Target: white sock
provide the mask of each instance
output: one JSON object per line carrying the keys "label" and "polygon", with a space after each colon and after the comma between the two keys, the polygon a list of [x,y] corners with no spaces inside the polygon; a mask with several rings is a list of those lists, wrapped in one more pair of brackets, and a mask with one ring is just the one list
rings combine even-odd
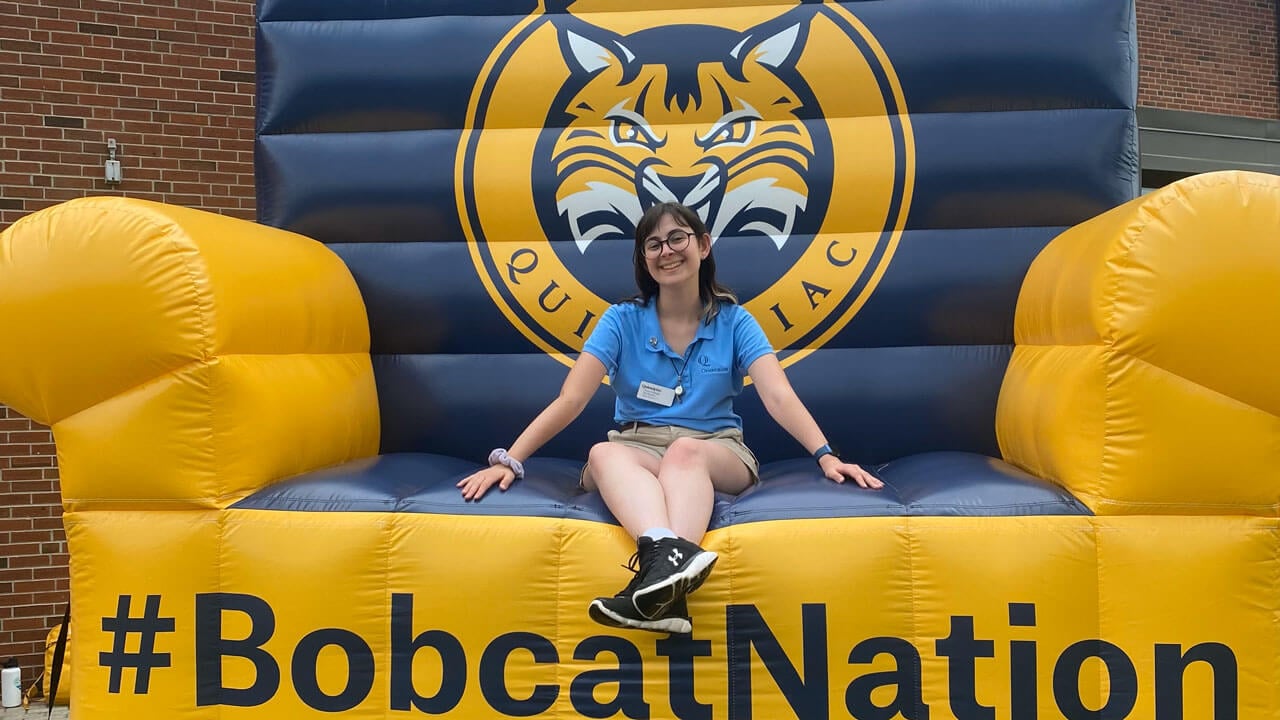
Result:
{"label": "white sock", "polygon": [[658,527],[649,529],[642,533],[641,537],[647,537],[653,540],[656,540],[666,538],[671,538],[673,539],[677,537],[673,531],[664,527]]}

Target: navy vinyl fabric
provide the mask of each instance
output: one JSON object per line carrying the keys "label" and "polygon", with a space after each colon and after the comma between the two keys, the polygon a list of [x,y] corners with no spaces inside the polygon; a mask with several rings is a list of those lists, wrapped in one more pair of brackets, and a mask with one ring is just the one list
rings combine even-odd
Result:
{"label": "navy vinyl fabric", "polygon": [[[261,134],[305,133],[309,123],[321,123],[329,132],[421,128],[405,120],[415,109],[438,120],[436,127],[463,127],[470,82],[500,38],[540,4],[532,1],[408,0],[259,0],[259,75],[278,83],[260,96],[258,127]],[[951,113],[1084,108],[1132,108],[1136,89],[1133,4],[1125,0],[871,0],[839,3],[865,23],[889,55],[902,82],[907,106],[913,113]],[[354,111],[369,105],[395,109],[381,118]],[[364,102],[346,102],[325,92],[326,87],[353,94]],[[643,1],[617,6],[628,12],[645,10]],[[450,90],[462,92],[442,103]],[[750,4],[787,6],[783,2]]]}
{"label": "navy vinyl fabric", "polygon": [[465,502],[454,484],[481,467],[477,463],[443,455],[418,453],[398,453],[381,455],[310,473],[270,486],[237,503],[235,508],[304,512],[406,512],[417,513],[554,517],[614,522],[597,493],[583,493],[577,486],[581,463],[555,458],[532,458],[526,466],[526,477],[507,492],[494,491],[481,502]]}
{"label": "navy vinyl fabric", "polygon": [[[824,480],[811,460],[792,460],[763,465],[760,484],[736,497],[718,495],[710,525],[711,530],[744,523],[775,520],[883,516],[963,516],[1088,515],[1090,511],[1059,487],[1030,476],[997,459],[966,453],[928,453],[879,466],[873,470],[886,486],[874,491]],[[526,465],[526,478],[504,492],[493,490],[481,501],[463,501],[454,483],[479,468],[478,464],[439,454],[404,453],[383,455],[303,475],[262,490],[233,506],[240,509],[304,512],[369,512],[446,514],[480,516],[528,516],[585,520],[617,524],[597,493],[584,493],[577,485],[581,462],[549,457],[532,458]]]}
{"label": "navy vinyl fabric", "polygon": [[[1015,304],[1023,272],[1040,248],[1064,227],[1032,227],[904,231],[895,258],[863,313],[823,345],[828,348],[1012,343],[1012,325],[1005,311]],[[342,257],[363,289],[370,317],[374,355],[489,354],[511,352],[510,324],[494,304],[474,302],[475,274],[463,243],[336,243],[329,246]],[[726,252],[717,252],[717,266],[724,275],[745,276],[751,257],[726,245]],[[635,293],[632,278],[614,271],[603,286],[608,297],[621,299]],[[630,257],[630,242],[610,241],[621,255]],[[738,282],[734,290],[748,296],[758,288]]]}
{"label": "navy vinyl fabric", "polygon": [[[918,157],[908,230],[1069,226],[1113,207],[1116,199],[1132,194],[1136,161],[1134,115],[1125,109],[1073,109],[927,115],[913,117]],[[259,205],[263,218],[328,242],[459,242],[464,239],[453,208],[454,154],[462,131],[450,129],[269,135],[258,140]],[[870,232],[875,227],[832,227],[835,232]],[[751,282],[749,274],[739,284]]]}
{"label": "navy vinyl fabric", "polygon": [[1091,515],[1090,511],[1061,487],[1032,476],[997,459],[971,453],[937,452],[916,455],[874,467],[873,472],[886,486],[876,492],[822,479],[810,459],[803,459],[774,463],[762,469],[760,486],[736,498],[718,497],[711,528],[759,521],[843,517],[898,516],[996,516]]}
{"label": "navy vinyl fabric", "polygon": [[[849,460],[874,464],[904,462],[915,454],[945,451],[966,469],[963,458],[999,455],[993,431],[996,399],[1011,349],[1013,313],[1021,281],[1034,256],[1060,231],[1134,197],[1138,190],[1135,9],[1129,0],[868,0],[839,5],[866,28],[890,60],[902,93],[888,105],[895,133],[911,125],[910,189],[897,248],[865,305],[787,372],[802,399]],[[257,187],[259,220],[322,240],[346,261],[367,304],[382,417],[382,451],[393,454],[361,475],[384,493],[360,502],[399,504],[408,495],[375,479],[416,454],[479,460],[495,445],[506,445],[557,392],[567,369],[520,329],[485,288],[463,215],[466,144],[480,79],[529,24],[540,3],[514,0],[259,0],[258,9]],[[747,302],[770,291],[780,268],[761,259],[761,236],[717,238],[718,276]],[[574,269],[575,276],[602,298],[618,300],[633,293],[629,240],[603,238]],[[737,402],[748,443],[764,463],[784,462],[804,453],[765,413],[750,387]],[[542,451],[546,457],[581,458],[611,425],[612,392],[603,386],[582,416]],[[481,131],[552,142],[562,131],[555,116],[495,115]],[[820,150],[822,133],[859,123],[864,118],[797,116]],[[514,165],[510,181],[553,196],[553,175]],[[548,23],[562,28],[602,18],[574,15],[578,2],[548,3]],[[880,233],[882,218],[872,213],[845,227],[822,226],[823,233]],[[788,248],[826,241],[798,226]],[[447,474],[470,467],[434,460],[420,467]],[[779,353],[785,360],[801,345],[818,344],[816,331]],[[671,32],[690,38],[711,31],[687,24]],[[710,27],[729,9],[697,16]],[[550,67],[513,69],[514,73],[567,72]],[[834,173],[845,157],[813,165]],[[839,78],[842,67],[806,70]],[[783,12],[789,3],[751,3]],[[617,9],[645,11],[642,0]],[[548,236],[558,247],[572,240]]]}
{"label": "navy vinyl fabric", "polygon": [[[792,385],[831,440],[851,462],[876,463],[931,450],[964,450],[998,456],[993,419],[998,390],[1012,347],[1004,345],[968,346],[893,347],[828,350],[805,360],[806,372],[790,373]],[[383,428],[382,452],[410,452],[427,445],[441,445],[448,453],[468,458],[485,458],[497,437],[515,437],[548,401],[528,387],[554,387],[564,377],[563,367],[532,353],[516,355],[416,355],[378,356],[373,359],[383,416],[393,421]],[[762,463],[803,455],[804,450],[768,417],[754,389],[748,387],[734,404],[743,421],[745,440]],[[562,432],[540,451],[546,455],[584,459],[591,445],[604,439],[605,430],[613,427],[613,391],[601,387],[575,424],[582,432]]]}

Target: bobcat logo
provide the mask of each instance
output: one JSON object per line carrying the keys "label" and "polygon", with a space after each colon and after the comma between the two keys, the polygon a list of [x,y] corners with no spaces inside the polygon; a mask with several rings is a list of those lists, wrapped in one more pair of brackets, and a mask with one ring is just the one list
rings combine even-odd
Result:
{"label": "bobcat logo", "polygon": [[608,305],[631,292],[633,228],[645,209],[658,201],[682,201],[701,215],[713,236],[720,279],[736,290],[745,307],[758,318],[786,366],[839,333],[871,294],[895,250],[909,208],[914,160],[909,121],[893,71],[875,40],[846,7],[836,3],[673,9],[663,12],[620,12],[606,0],[578,0],[569,7],[543,8],[524,19],[495,48],[476,83],[457,156],[456,194],[471,257],[489,294],[511,323],[540,349],[568,363]]}
{"label": "bobcat logo", "polygon": [[818,103],[794,68],[807,36],[805,18],[785,16],[742,32],[709,26],[684,25],[645,29],[625,37],[585,23],[566,23],[559,35],[561,49],[571,74],[545,124],[563,131],[545,136],[534,156],[555,172],[554,198],[538,198],[544,228],[563,227],[579,252],[585,253],[593,242],[603,239],[632,240],[636,222],[648,205],[676,200],[698,211],[715,241],[752,235],[767,237],[780,250],[798,227],[813,232],[802,220],[823,215],[829,190],[825,178],[810,176],[816,159],[828,160],[832,151]]}

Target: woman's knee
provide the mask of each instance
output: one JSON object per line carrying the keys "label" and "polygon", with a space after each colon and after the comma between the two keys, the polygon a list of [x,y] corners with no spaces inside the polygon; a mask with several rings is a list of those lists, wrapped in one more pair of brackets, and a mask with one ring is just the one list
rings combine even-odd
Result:
{"label": "woman's knee", "polygon": [[674,440],[669,446],[663,458],[663,465],[681,468],[688,468],[705,467],[707,463],[706,454],[706,442],[701,440],[687,437],[681,437]]}
{"label": "woman's knee", "polygon": [[588,453],[587,462],[588,467],[595,471],[607,466],[610,460],[617,457],[619,448],[616,444],[607,441],[595,443],[590,449]]}

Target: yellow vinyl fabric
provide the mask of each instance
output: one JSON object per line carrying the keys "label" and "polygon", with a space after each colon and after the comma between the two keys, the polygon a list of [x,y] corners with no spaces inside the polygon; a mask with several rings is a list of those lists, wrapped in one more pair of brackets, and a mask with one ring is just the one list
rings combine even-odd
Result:
{"label": "yellow vinyl fabric", "polygon": [[[66,659],[69,655],[71,644],[73,640],[69,631],[66,637],[63,651],[64,655],[59,671],[59,680],[57,693],[55,697],[50,696],[54,664],[54,657],[57,650],[58,638],[63,624],[59,623],[52,627],[46,635],[43,670],[38,680],[40,696],[46,699],[48,703],[58,705],[68,705],[70,697],[70,677],[68,672]],[[37,689],[33,684],[31,691]]]}
{"label": "yellow vinyl fabric", "polygon": [[[1215,323],[1163,318],[1161,310],[1216,306],[1207,296],[1184,301],[1170,279],[1193,290],[1202,279],[1155,251],[1116,255],[1108,243],[1157,216],[1147,232],[1197,227],[1214,210],[1167,210],[1206,191],[1224,218],[1275,212],[1249,176],[1212,176],[1151,208],[1129,207],[1050,247],[1033,269],[1025,299],[1059,270],[1058,299],[1019,305],[1019,345],[1001,403],[1001,440],[1010,457],[1069,486],[1099,511],[1096,516],[918,516],[791,519],[738,523],[709,532],[702,544],[722,557],[707,583],[688,599],[694,633],[674,637],[602,627],[586,615],[590,599],[618,591],[631,577],[621,565],[634,546],[620,527],[598,522],[554,518],[393,512],[310,512],[229,507],[234,498],[286,475],[376,452],[378,424],[362,303],[342,263],[307,239],[237,221],[133,201],[84,201],[38,213],[0,237],[0,292],[19,351],[3,346],[0,398],[53,425],[64,465],[75,636],[68,667],[77,717],[182,719],[350,717],[735,718],[1066,718],[1271,718],[1280,716],[1280,534],[1274,514],[1257,511],[1268,485],[1259,454],[1269,446],[1244,423],[1234,425],[1245,458],[1223,457],[1211,479],[1163,478],[1136,462],[1101,453],[1090,475],[1050,461],[1108,447],[1148,452],[1137,429],[1109,436],[1107,422],[1167,394],[1202,400],[1230,394],[1263,408],[1273,388],[1245,362],[1232,374],[1177,354],[1183,328],[1222,335]],[[1260,243],[1252,260],[1229,267],[1228,295],[1276,264]],[[1168,401],[1159,413],[1126,419],[1185,440]],[[1123,297],[1114,327],[1096,322],[1100,305],[1068,302],[1079,295]],[[113,334],[62,310],[111,302]],[[1178,371],[1153,391],[1129,370],[1137,361]],[[1040,424],[1023,453],[1008,424],[1013,410]],[[1128,289],[1106,271],[1139,276],[1149,289]],[[1265,353],[1269,328],[1260,328],[1244,342]],[[1195,266],[1214,268],[1216,252],[1204,251]]]}
{"label": "yellow vinyl fabric", "polygon": [[[1118,209],[1059,237],[1034,264],[1018,308],[1018,342],[999,407],[1000,441],[1009,459],[1073,489],[1097,516],[817,518],[742,523],[711,531],[702,544],[722,556],[713,575],[688,601],[694,633],[676,637],[607,628],[588,619],[587,603],[621,588],[631,576],[621,565],[634,546],[620,527],[586,520],[397,512],[305,512],[228,507],[235,499],[278,478],[377,452],[378,421],[363,305],[349,273],[333,254],[306,238],[210,214],[121,199],[77,201],[29,216],[0,237],[0,303],[8,343],[0,347],[0,399],[53,426],[63,466],[75,636],[68,667],[77,717],[183,719],[352,717],[907,718],[1272,718],[1280,715],[1280,534],[1274,510],[1276,389],[1261,360],[1277,350],[1274,324],[1276,259],[1263,231],[1276,225],[1277,181],[1250,174],[1201,177]],[[104,323],[75,311],[91,305],[113,309]]]}
{"label": "yellow vinyl fabric", "polygon": [[1059,482],[1099,514],[1249,514],[1275,517],[1280,506],[1280,379],[1274,358],[1280,357],[1280,177],[1231,170],[1194,176],[1134,200],[1060,234],[1032,263],[1016,305],[1015,348],[997,406],[997,435],[1004,458],[1034,474]]}
{"label": "yellow vinyl fabric", "polygon": [[[1004,457],[1086,502],[1022,502],[1044,485],[971,450],[967,456],[916,418],[971,402],[975,385],[999,374],[1005,347],[990,345],[1010,308],[983,298],[1007,286],[1012,254],[988,266],[986,254],[1127,198],[1135,176],[1131,2],[768,3],[602,3],[379,3],[259,2],[259,206],[269,223],[322,230],[334,245],[366,240],[386,251],[358,270],[380,315],[431,339],[415,346],[380,335],[384,387],[404,395],[402,427],[431,416],[430,443],[398,442],[389,426],[389,455],[285,483],[261,506],[250,495],[283,479],[378,454],[381,430],[366,307],[351,272],[333,250],[298,234],[200,211],[125,198],[82,198],[29,215],[0,235],[0,401],[53,428],[59,454],[71,575],[70,699],[76,720],[307,720],[671,718],[682,720],[1274,720],[1280,717],[1280,413],[1280,178],[1235,172],[1194,177],[1065,231],[1032,264],[1018,302],[1014,348],[994,419]],[[720,242],[762,243],[767,255],[723,253],[755,287],[744,301],[829,417],[831,437],[877,427],[862,445],[891,455],[896,427],[956,461],[879,492],[823,482],[807,457],[776,465],[737,513],[720,506],[702,545],[720,555],[713,574],[687,601],[694,632],[675,636],[612,628],[589,619],[588,603],[626,587],[634,542],[592,495],[574,495],[571,464],[560,458],[478,502],[462,501],[454,484],[484,458],[455,438],[523,413],[544,372],[524,353],[567,361],[615,295],[603,272],[612,248],[625,250],[629,208],[669,195],[700,204]],[[918,394],[889,361],[942,389]],[[992,428],[986,400],[973,425],[944,418],[943,426]],[[499,338],[485,315],[510,320],[512,344]],[[955,359],[959,374],[928,376]]]}
{"label": "yellow vinyl fabric", "polygon": [[[912,517],[769,521],[734,526],[709,533],[704,546],[722,555],[716,571],[688,603],[695,630],[686,637],[600,627],[584,611],[591,598],[620,589],[630,575],[618,565],[630,546],[620,529],[590,521],[387,513],[307,513],[231,509],[220,511],[79,511],[66,516],[73,554],[75,711],[89,717],[222,718],[395,717],[870,718],[1273,718],[1280,712],[1276,580],[1280,541],[1274,519],[1236,516]],[[140,653],[142,631],[120,639],[112,624],[123,612],[154,629],[143,662],[99,658],[120,643]]]}
{"label": "yellow vinyl fabric", "polygon": [[58,450],[64,503],[69,507],[222,507],[275,479],[377,453],[379,424],[364,303],[346,265],[322,244],[295,234],[206,212],[127,198],[87,198],[64,203],[22,218],[0,236],[0,387],[0,400],[53,429]]}

